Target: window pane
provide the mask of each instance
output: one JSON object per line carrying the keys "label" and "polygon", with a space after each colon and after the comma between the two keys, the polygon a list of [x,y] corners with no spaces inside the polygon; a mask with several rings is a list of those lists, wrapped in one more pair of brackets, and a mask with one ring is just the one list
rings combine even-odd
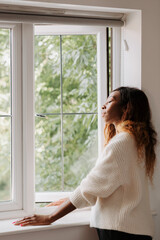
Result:
{"label": "window pane", "polygon": [[10,75],[11,70],[10,63],[10,29],[0,29],[0,114],[10,114]]}
{"label": "window pane", "polygon": [[63,108],[64,112],[77,112],[81,113],[86,112],[97,112],[97,41],[96,35],[66,35],[68,36],[63,36],[62,41],[62,55],[63,61],[62,59],[63,77]]}
{"label": "window pane", "polygon": [[[65,115],[64,112],[75,113],[97,112],[97,35],[87,35],[45,36],[35,35],[35,90],[36,112],[42,114],[48,113],[47,117],[36,117],[36,156],[36,192],[73,191],[94,165],[98,155],[98,143],[97,114]],[[61,145],[61,132],[63,129],[63,142]],[[64,119],[61,124],[61,117]],[[62,86],[60,86],[62,78]]]}
{"label": "window pane", "polygon": [[10,118],[0,117],[0,201],[7,201],[11,200],[11,120]]}
{"label": "window pane", "polygon": [[35,104],[35,108],[37,113],[51,113],[60,112],[60,40],[59,36],[41,36],[37,35],[36,37],[35,35],[35,89],[36,89],[35,93],[36,97],[35,99],[36,103]]}
{"label": "window pane", "polygon": [[63,120],[64,128],[64,191],[71,191],[75,189],[95,164],[98,154],[98,138],[97,119],[97,115],[92,115],[86,114],[88,115],[76,115],[64,116]]}
{"label": "window pane", "polygon": [[57,191],[61,190],[62,176],[62,172],[61,149],[61,129],[60,131],[61,121],[60,116],[48,116],[44,118],[36,117],[36,129],[35,144],[36,148],[35,152],[36,162],[36,191],[38,192],[51,191]]}

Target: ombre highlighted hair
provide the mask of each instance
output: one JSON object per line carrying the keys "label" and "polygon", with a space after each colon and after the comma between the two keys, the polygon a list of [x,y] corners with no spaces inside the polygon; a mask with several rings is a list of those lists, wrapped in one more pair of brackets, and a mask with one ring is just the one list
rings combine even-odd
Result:
{"label": "ombre highlighted hair", "polygon": [[[121,99],[120,104],[121,108],[123,109],[123,113],[121,117],[121,123],[117,127],[117,132],[125,131],[129,133],[134,136],[136,143],[138,154],[141,158],[145,153],[145,164],[146,174],[152,182],[156,160],[155,148],[157,141],[157,134],[152,124],[151,119],[151,113],[149,103],[147,97],[143,91],[136,88],[126,87],[121,87],[114,90],[115,91],[119,91]],[[111,138],[117,133],[113,124],[106,124],[104,131],[105,141],[105,145],[107,145]]]}

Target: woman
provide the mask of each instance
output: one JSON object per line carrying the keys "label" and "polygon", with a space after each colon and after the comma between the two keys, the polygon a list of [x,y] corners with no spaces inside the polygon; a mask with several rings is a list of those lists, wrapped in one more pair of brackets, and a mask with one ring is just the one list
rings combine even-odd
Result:
{"label": "woman", "polygon": [[77,208],[81,208],[89,206],[93,206],[91,213],[91,219],[90,226],[96,228],[100,240],[142,240],[148,240],[152,239],[153,233],[153,226],[151,212],[149,203],[148,184],[148,177],[152,183],[155,163],[155,156],[156,134],[151,122],[151,114],[148,100],[144,92],[136,88],[120,87],[113,91],[107,99],[106,103],[102,107],[102,116],[105,122],[105,128],[104,132],[106,141],[104,149],[100,157],[95,166],[87,176],[81,183],[79,187],[69,196],[55,212],[50,215],[43,216],[39,215],[35,215],[31,217],[27,217],[19,221],[15,222],[15,225],[27,226],[28,225],[45,225],[53,222]]}

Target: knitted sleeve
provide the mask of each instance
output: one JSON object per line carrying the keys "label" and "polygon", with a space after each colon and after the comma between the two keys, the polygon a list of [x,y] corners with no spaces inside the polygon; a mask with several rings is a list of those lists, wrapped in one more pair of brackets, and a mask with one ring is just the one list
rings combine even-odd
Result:
{"label": "knitted sleeve", "polygon": [[106,198],[112,194],[122,183],[122,179],[120,171],[118,164],[119,161],[123,162],[124,155],[126,151],[125,150],[127,141],[124,139],[120,140],[115,138],[115,140],[108,144],[104,150],[104,151],[101,158],[96,165],[87,176],[85,179],[83,179],[79,187],[77,187],[75,191],[70,195],[70,200],[75,207],[77,208],[81,208],[89,206],[93,206],[96,203],[97,197]]}

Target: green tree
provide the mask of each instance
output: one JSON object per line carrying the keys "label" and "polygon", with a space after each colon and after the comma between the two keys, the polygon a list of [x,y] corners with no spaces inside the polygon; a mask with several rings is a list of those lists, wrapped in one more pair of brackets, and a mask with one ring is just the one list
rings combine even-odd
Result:
{"label": "green tree", "polygon": [[0,29],[0,83],[0,116],[1,114],[0,121],[0,174],[0,201],[4,201],[12,199],[11,198],[11,135],[10,137],[11,131],[11,119],[3,116],[3,115],[10,114],[10,30],[8,29]]}
{"label": "green tree", "polygon": [[[69,191],[74,189],[86,175],[93,166],[97,157],[97,80],[97,50],[96,35],[68,35],[66,36],[35,36],[35,63],[36,85],[36,113],[43,113],[58,114],[53,116],[48,116],[44,118],[38,118],[36,121],[36,191]],[[61,138],[62,133],[63,134],[63,145],[64,163],[62,162],[61,153]],[[62,110],[61,103],[65,114],[62,119],[60,115]],[[62,189],[62,177],[64,174],[64,189]],[[60,87],[61,76],[63,81],[62,90]],[[61,132],[61,124],[63,124],[63,132]],[[60,52],[60,42],[61,44],[62,52]],[[62,76],[60,71],[62,63]],[[64,93],[61,98],[61,91]]]}

